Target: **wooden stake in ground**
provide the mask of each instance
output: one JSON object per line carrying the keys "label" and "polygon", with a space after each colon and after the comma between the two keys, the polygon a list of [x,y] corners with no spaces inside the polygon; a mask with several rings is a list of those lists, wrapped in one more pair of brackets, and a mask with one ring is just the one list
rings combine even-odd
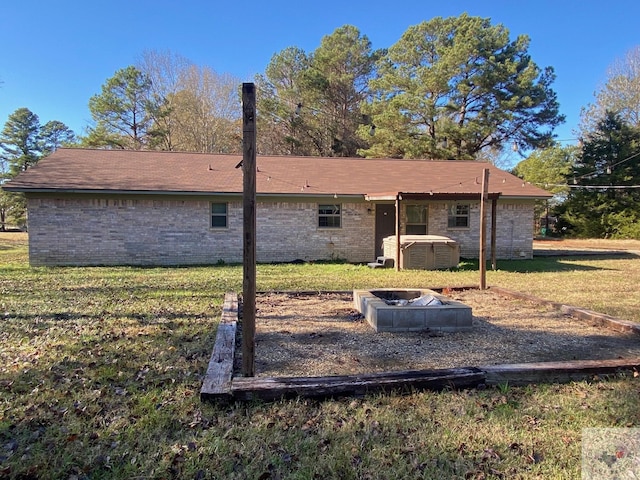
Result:
{"label": "wooden stake in ground", "polygon": [[242,162],[243,174],[243,291],[242,328],[242,374],[247,377],[252,377],[255,373],[255,329],[256,265],[256,118],[255,85],[251,83],[243,83],[242,88],[243,120],[243,158]]}
{"label": "wooden stake in ground", "polygon": [[486,255],[485,251],[486,233],[486,224],[485,211],[488,198],[489,170],[485,168],[483,171],[482,187],[482,191],[480,205],[480,229],[479,252],[480,285],[480,289],[482,290],[486,289]]}

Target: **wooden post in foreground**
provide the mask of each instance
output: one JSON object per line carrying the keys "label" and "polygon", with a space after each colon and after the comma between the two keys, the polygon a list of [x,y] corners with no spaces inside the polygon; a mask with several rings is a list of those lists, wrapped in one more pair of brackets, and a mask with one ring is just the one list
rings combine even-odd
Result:
{"label": "wooden post in foreground", "polygon": [[256,309],[255,305],[256,289],[256,135],[256,108],[255,87],[254,83],[242,83],[243,134],[243,158],[242,162],[243,174],[243,297],[242,320],[242,376],[251,377],[255,375],[255,317]]}
{"label": "wooden post in foreground", "polygon": [[485,214],[488,197],[489,169],[485,168],[483,172],[482,187],[482,191],[480,205],[480,229],[479,252],[480,285],[480,290],[486,290],[486,254],[485,250],[486,236],[486,221]]}

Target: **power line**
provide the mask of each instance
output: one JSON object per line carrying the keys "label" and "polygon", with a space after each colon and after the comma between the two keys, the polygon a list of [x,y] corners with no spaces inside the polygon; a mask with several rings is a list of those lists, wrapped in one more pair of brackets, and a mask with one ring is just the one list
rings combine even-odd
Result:
{"label": "power line", "polygon": [[561,187],[565,188],[578,189],[582,188],[585,189],[601,190],[612,189],[635,189],[640,188],[640,185],[590,185],[568,184],[553,184],[537,182],[527,182],[542,188]]}
{"label": "power line", "polygon": [[[630,160],[636,157],[640,156],[640,152],[638,152],[630,156],[611,165],[608,165],[609,170],[610,169],[614,167]],[[595,174],[600,173],[598,172],[600,171],[596,170],[594,171],[577,177],[573,177],[577,180],[578,179],[589,177]]]}
{"label": "power line", "polygon": [[577,188],[592,189],[596,190],[598,189],[602,190],[613,189],[635,189],[640,188],[640,185],[566,185],[570,188]]}

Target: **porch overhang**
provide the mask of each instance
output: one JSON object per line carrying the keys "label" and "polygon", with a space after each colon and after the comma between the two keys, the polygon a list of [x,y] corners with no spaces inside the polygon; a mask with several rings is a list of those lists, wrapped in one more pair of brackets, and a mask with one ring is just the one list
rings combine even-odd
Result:
{"label": "porch overhang", "polygon": [[[402,201],[468,201],[477,200],[484,204],[482,192],[430,192],[393,192],[370,194],[365,194],[365,200],[373,202],[384,202],[393,201],[395,204],[395,232],[396,242],[395,269],[399,272],[399,264],[401,245],[401,231],[400,212]],[[496,204],[502,192],[487,192],[485,200],[491,200],[491,258],[492,268],[496,270]],[[481,248],[483,248],[483,241],[481,241]]]}
{"label": "porch overhang", "polygon": [[[472,192],[452,193],[433,192],[395,192],[379,193],[365,194],[365,200],[370,201],[384,201],[407,200],[427,200],[440,201],[447,200],[451,201],[460,200],[481,200],[481,192],[476,193]],[[487,199],[496,200],[501,196],[501,192],[490,192]]]}

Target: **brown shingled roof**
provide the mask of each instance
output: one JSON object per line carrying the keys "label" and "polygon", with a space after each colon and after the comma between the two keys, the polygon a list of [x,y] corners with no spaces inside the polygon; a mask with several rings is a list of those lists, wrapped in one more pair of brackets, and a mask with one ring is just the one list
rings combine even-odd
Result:
{"label": "brown shingled roof", "polygon": [[[507,197],[549,198],[549,193],[487,163],[470,161],[440,161],[422,160],[257,156],[257,193],[277,195],[378,195],[386,193],[480,194],[483,168],[490,169],[489,192]],[[78,149],[60,149],[2,187],[11,191],[36,192],[98,192],[139,193],[225,193],[242,194],[242,168],[235,168],[242,159],[240,155],[205,154],[170,152]]]}

